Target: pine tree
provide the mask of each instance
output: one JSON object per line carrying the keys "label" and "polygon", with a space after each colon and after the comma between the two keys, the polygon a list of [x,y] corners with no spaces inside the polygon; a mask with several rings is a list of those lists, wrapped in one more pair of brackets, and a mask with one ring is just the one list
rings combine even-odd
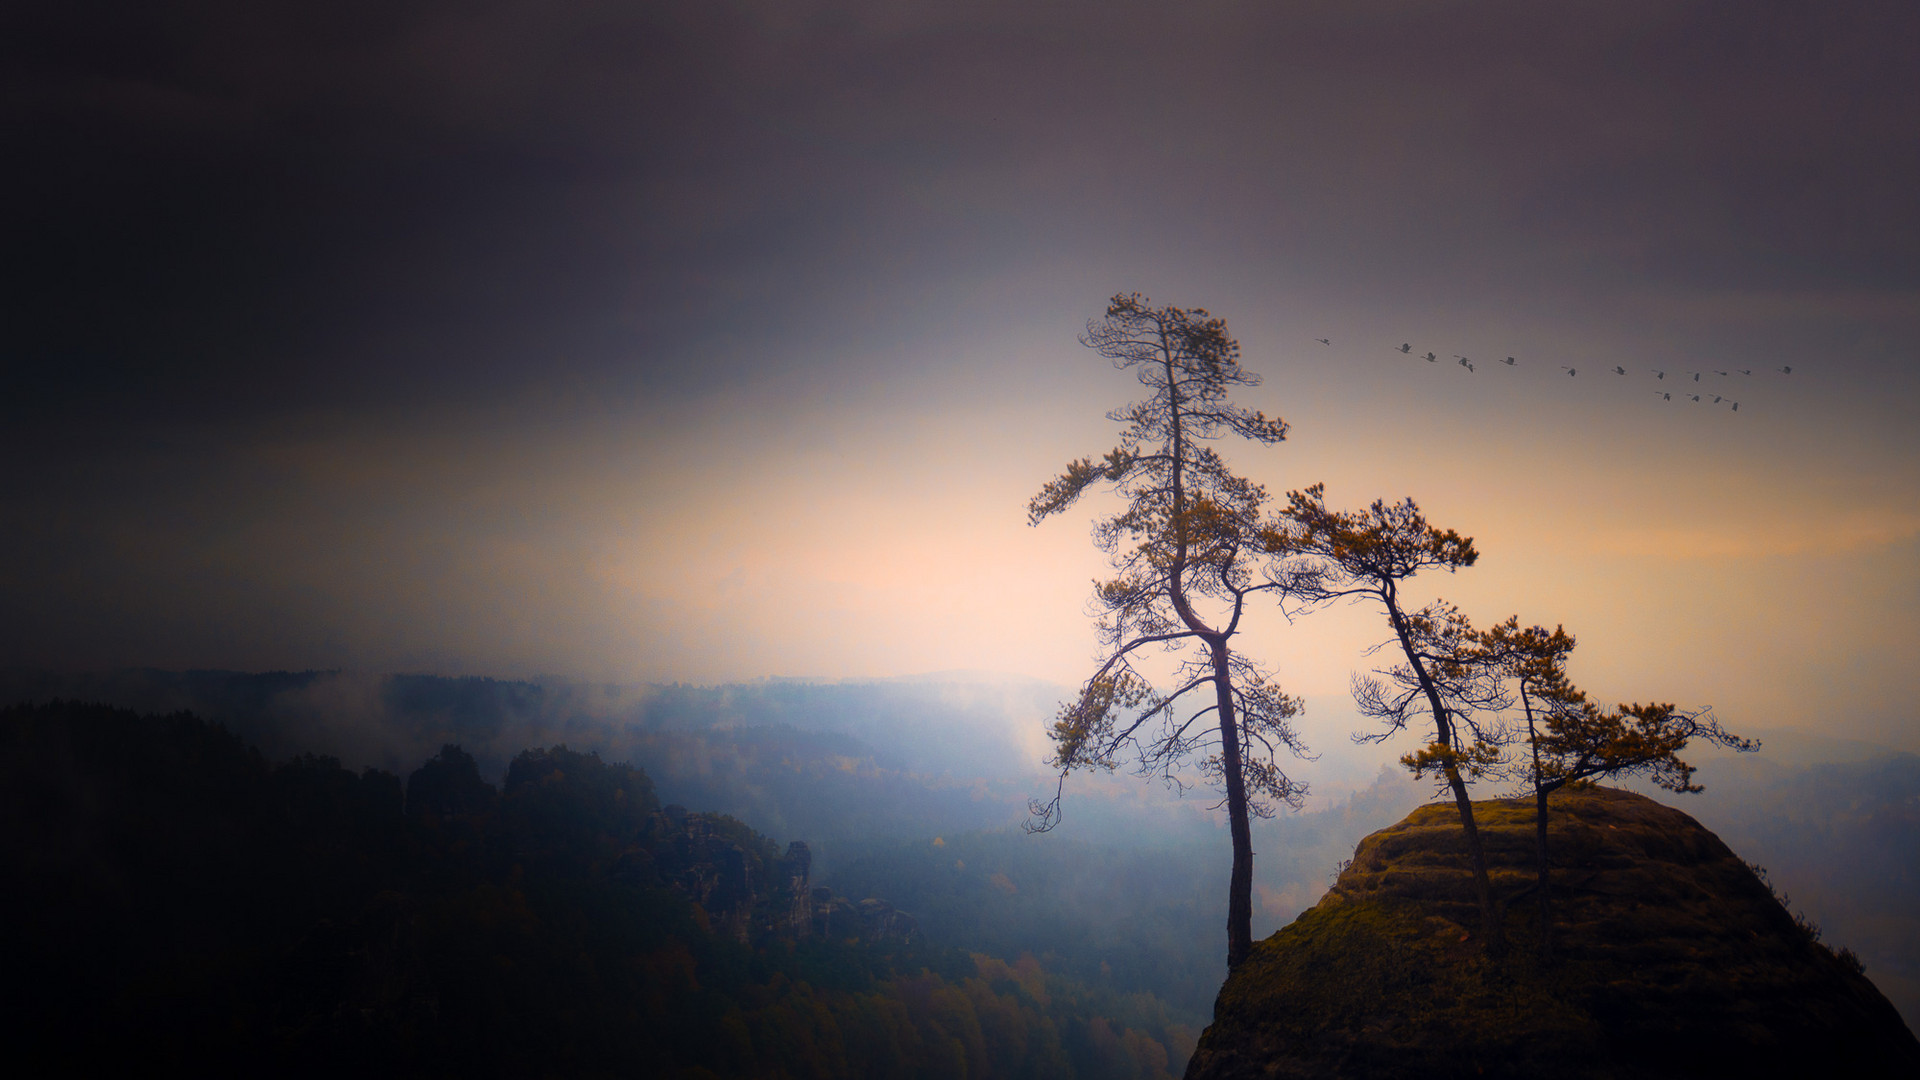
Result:
{"label": "pine tree", "polygon": [[1504,951],[1504,936],[1466,783],[1497,765],[1506,734],[1497,714],[1508,705],[1499,664],[1489,662],[1469,621],[1453,606],[1437,601],[1415,611],[1406,610],[1402,584],[1424,569],[1455,570],[1473,565],[1479,556],[1470,538],[1430,525],[1410,498],[1399,505],[1376,501],[1365,511],[1354,513],[1327,510],[1321,485],[1290,493],[1283,526],[1270,534],[1269,549],[1289,556],[1288,568],[1274,575],[1291,594],[1316,604],[1343,598],[1372,599],[1381,605],[1393,635],[1381,647],[1392,645],[1402,661],[1374,674],[1354,678],[1354,696],[1360,713],[1383,722],[1383,729],[1359,739],[1379,742],[1409,728],[1423,715],[1432,723],[1427,747],[1401,759],[1417,775],[1439,771],[1454,795],[1465,835],[1488,951],[1496,956]]}
{"label": "pine tree", "polygon": [[[1263,488],[1233,473],[1209,442],[1230,433],[1264,446],[1284,440],[1287,424],[1228,402],[1230,387],[1258,385],[1259,377],[1239,366],[1239,347],[1222,321],[1202,309],[1156,308],[1137,294],[1114,296],[1103,320],[1090,322],[1081,342],[1137,376],[1150,395],[1108,415],[1122,426],[1119,445],[1099,460],[1079,459],[1041,490],[1028,507],[1032,525],[1070,508],[1088,488],[1104,483],[1125,502],[1121,511],[1096,523],[1095,540],[1110,557],[1116,576],[1096,586],[1094,599],[1104,659],[1074,699],[1063,706],[1049,733],[1061,782],[1050,802],[1034,801],[1035,832],[1058,824],[1066,775],[1083,768],[1113,769],[1129,758],[1140,774],[1181,785],[1180,769],[1197,757],[1202,775],[1219,786],[1229,819],[1233,859],[1229,889],[1228,964],[1234,967],[1250,953],[1253,862],[1249,817],[1271,815],[1280,803],[1297,808],[1307,788],[1281,770],[1277,753],[1303,749],[1290,722],[1302,708],[1262,668],[1232,647],[1251,597],[1283,588],[1280,581],[1258,573],[1269,560],[1266,540],[1276,525],[1262,516],[1268,496]],[[1178,657],[1172,689],[1159,691],[1137,665],[1146,657],[1164,651]]]}

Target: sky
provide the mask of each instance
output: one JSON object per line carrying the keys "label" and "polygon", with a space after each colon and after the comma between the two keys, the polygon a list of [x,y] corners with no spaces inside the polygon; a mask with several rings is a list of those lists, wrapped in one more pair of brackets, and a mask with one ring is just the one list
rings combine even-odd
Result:
{"label": "sky", "polygon": [[[1573,676],[1601,700],[1711,704],[1730,729],[1796,727],[1920,751],[1920,138],[1920,16],[1910,3],[770,3],[27,3],[0,11],[0,121],[8,132],[0,253],[0,666],[358,670],[708,683],[769,677],[884,678],[963,669],[1078,683],[1093,666],[1087,589],[1105,566],[1087,531],[1102,502],[1029,528],[1026,501],[1069,461],[1113,445],[1112,410],[1141,390],[1076,340],[1116,292],[1222,315],[1263,383],[1239,398],[1293,425],[1284,445],[1220,450],[1275,496],[1320,481],[1336,507],[1413,497],[1434,521],[1476,538],[1478,566],[1413,585],[1486,624],[1514,615],[1576,634]],[[1330,718],[1383,628],[1376,612],[1341,608],[1292,621],[1263,612],[1245,645]]]}

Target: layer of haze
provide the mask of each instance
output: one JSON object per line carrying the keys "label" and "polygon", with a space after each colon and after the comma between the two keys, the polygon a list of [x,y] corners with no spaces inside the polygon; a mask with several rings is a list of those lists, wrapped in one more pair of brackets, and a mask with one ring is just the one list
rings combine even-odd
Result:
{"label": "layer of haze", "polygon": [[[1579,635],[1575,676],[1601,699],[1712,704],[1733,729],[1799,727],[1920,750],[1912,644],[1920,634],[1920,139],[1920,18],[1910,4],[813,4],[235,4],[13,5],[0,20],[6,167],[0,522],[0,662],[61,668],[315,668],[705,682],[788,675],[841,679],[972,668],[1075,684],[1089,671],[1088,583],[1105,568],[1085,528],[1103,503],[1029,529],[1025,501],[1069,460],[1113,445],[1105,414],[1139,389],[1075,340],[1116,290],[1224,315],[1265,383],[1243,399],[1294,424],[1278,449],[1222,449],[1274,494],[1322,480],[1336,506],[1413,496],[1435,521],[1477,537],[1481,565],[1416,587],[1488,623],[1514,613]],[[1353,608],[1255,626],[1249,643],[1294,691],[1337,702],[1380,630],[1373,612]],[[1342,716],[1309,729],[1322,745],[1345,734]]]}

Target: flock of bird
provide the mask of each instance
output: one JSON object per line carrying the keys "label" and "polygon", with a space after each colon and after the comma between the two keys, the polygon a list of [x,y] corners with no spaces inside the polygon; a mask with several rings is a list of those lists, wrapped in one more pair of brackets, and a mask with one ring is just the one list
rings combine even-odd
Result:
{"label": "flock of bird", "polygon": [[[1677,388],[1672,389],[1656,388],[1651,391],[1670,403],[1677,393],[1684,400],[1701,403],[1705,397],[1714,405],[1729,404],[1732,412],[1739,412],[1739,402],[1726,393],[1714,393],[1707,389],[1685,386],[1688,382],[1701,384],[1703,372],[1688,371],[1676,377]],[[1403,356],[1412,356],[1430,363],[1438,363],[1440,358],[1431,350],[1417,357],[1410,343],[1404,343],[1392,351]],[[1753,370],[1735,367],[1728,370],[1708,369],[1712,374],[1719,377],[1752,376]],[[1476,369],[1473,360],[1466,355],[1450,354],[1458,365],[1473,373]],[[1578,368],[1562,364],[1561,369],[1569,378],[1578,377]],[[1625,366],[1615,365],[1607,372],[1623,377],[1629,374]],[[1495,358],[1507,367],[1520,366],[1516,357]],[[1664,382],[1668,373],[1662,370],[1649,368],[1657,381]],[[1772,370],[1784,375],[1792,375],[1793,369],[1789,364]],[[1315,338],[1320,344],[1331,347],[1333,343],[1327,338]]]}

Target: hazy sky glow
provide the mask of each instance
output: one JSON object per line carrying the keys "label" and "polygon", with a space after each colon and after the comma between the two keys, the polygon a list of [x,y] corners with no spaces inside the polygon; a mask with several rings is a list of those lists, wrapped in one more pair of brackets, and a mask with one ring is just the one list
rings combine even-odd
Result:
{"label": "hazy sky glow", "polygon": [[[1920,18],[1911,4],[1254,4],[500,4],[24,4],[0,17],[6,124],[4,490],[0,490],[0,664],[559,673],[620,681],[875,676],[969,667],[1078,682],[1094,645],[1082,604],[1102,564],[1080,516],[1027,528],[1025,500],[1068,460],[1113,444],[1105,413],[1138,389],[1074,340],[1116,290],[1223,314],[1265,383],[1245,400],[1294,423],[1286,445],[1227,456],[1276,494],[1323,479],[1336,506],[1413,495],[1434,519],[1478,538],[1481,566],[1418,586],[1488,623],[1514,613],[1577,633],[1576,675],[1601,698],[1713,703],[1732,727],[1804,725],[1920,750],[1914,647],[1920,628]],[[1261,626],[1251,642],[1300,693],[1339,696],[1376,632],[1369,612]],[[1659,399],[1698,371],[1709,400]]]}

